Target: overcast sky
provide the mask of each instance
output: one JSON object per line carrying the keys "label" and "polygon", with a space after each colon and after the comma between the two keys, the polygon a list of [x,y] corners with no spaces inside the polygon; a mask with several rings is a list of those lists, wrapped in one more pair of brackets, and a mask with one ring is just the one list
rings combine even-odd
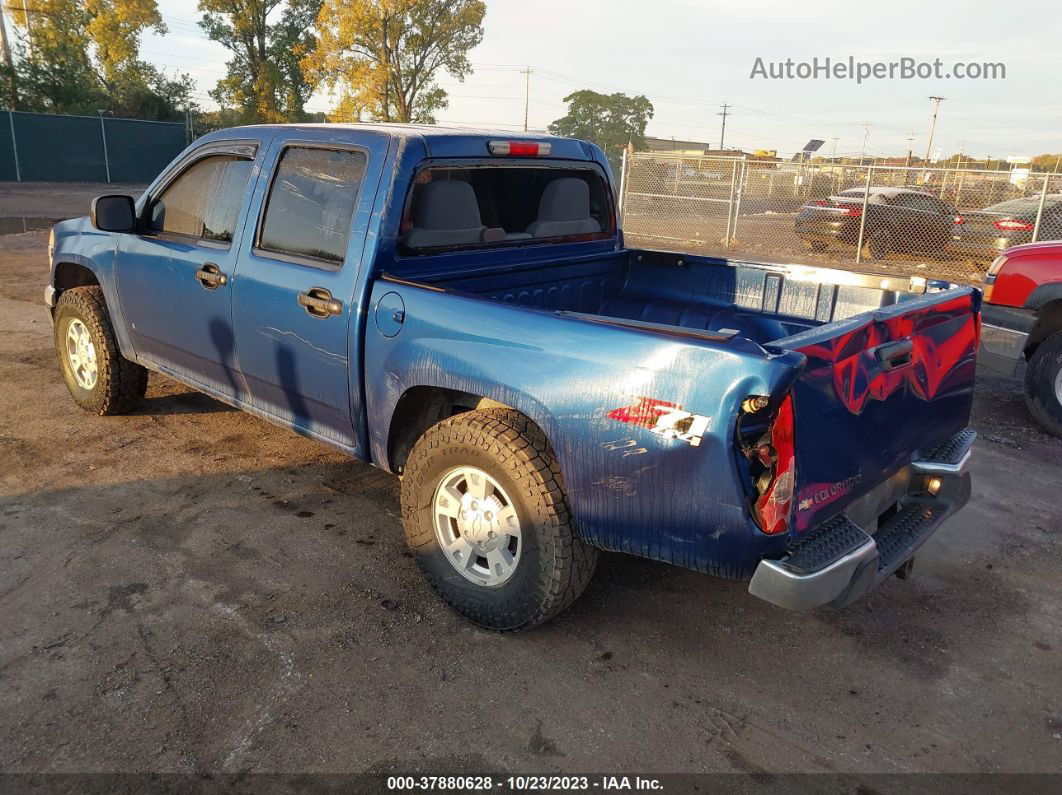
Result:
{"label": "overcast sky", "polygon": [[[470,54],[476,71],[461,84],[444,74],[438,81],[450,94],[450,106],[438,115],[438,121],[522,129],[524,108],[524,65],[531,66],[529,124],[540,129],[564,113],[563,96],[579,88],[647,95],[656,109],[647,134],[720,143],[720,103],[734,105],[727,119],[726,145],[794,152],[810,138],[823,138],[827,155],[836,143],[838,153],[859,154],[868,121],[867,155],[900,154],[911,145],[917,154],[924,153],[932,105],[928,96],[943,95],[933,150],[998,157],[1062,151],[1062,12],[1056,0],[1038,0],[1009,4],[971,0],[957,4],[894,0],[888,3],[750,0],[609,0],[487,0],[484,42]],[[854,81],[818,79],[767,80],[749,78],[756,61],[809,61],[814,57],[887,63],[905,57],[926,61],[941,58],[947,71],[955,61],[1004,63],[1006,80],[932,79]],[[225,49],[205,39],[196,24],[195,0],[158,0],[170,34],[145,39],[143,56],[171,71],[186,71],[198,81],[201,104],[213,106],[206,94],[224,72]],[[329,97],[314,96],[308,109],[329,110]]]}

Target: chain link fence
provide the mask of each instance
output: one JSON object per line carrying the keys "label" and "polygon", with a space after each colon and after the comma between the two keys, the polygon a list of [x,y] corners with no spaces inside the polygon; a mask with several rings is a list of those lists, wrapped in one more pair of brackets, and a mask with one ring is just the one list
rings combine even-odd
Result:
{"label": "chain link fence", "polygon": [[621,169],[621,205],[625,235],[631,244],[741,259],[838,267],[896,275],[917,275],[966,283],[981,283],[991,261],[1009,246],[1027,242],[1062,238],[1062,174],[1032,174],[1016,171],[791,163],[724,157],[639,153],[625,157]]}
{"label": "chain link fence", "polygon": [[70,116],[7,111],[0,113],[0,181],[31,181],[145,183],[150,181],[187,145],[189,138],[186,124],[117,118]]}

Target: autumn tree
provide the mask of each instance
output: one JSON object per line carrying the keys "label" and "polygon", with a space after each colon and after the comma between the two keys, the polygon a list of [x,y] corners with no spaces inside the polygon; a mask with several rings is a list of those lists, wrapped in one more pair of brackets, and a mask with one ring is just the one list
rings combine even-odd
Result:
{"label": "autumn tree", "polygon": [[604,94],[589,90],[580,90],[566,96],[564,100],[568,105],[568,111],[565,116],[551,123],[548,129],[553,134],[584,139],[596,143],[608,156],[615,157],[629,142],[636,150],[645,148],[645,129],[654,112],[653,106],[644,95],[629,96],[622,93]]}
{"label": "autumn tree", "polygon": [[94,115],[102,109],[116,114],[158,119],[177,119],[191,106],[192,80],[185,74],[173,79],[139,58],[140,38],[147,30],[166,31],[155,0],[35,0],[31,3],[9,5],[10,16],[19,35],[18,58],[15,69],[20,109],[61,113],[85,113]]}
{"label": "autumn tree", "polygon": [[318,19],[319,40],[317,50],[303,59],[302,66],[312,84],[340,94],[335,116],[358,120],[364,112],[372,120],[433,123],[435,112],[448,106],[446,92],[434,82],[442,70],[460,81],[472,71],[467,53],[482,41],[485,6],[483,0],[324,0]]}
{"label": "autumn tree", "polygon": [[198,7],[203,14],[199,24],[211,39],[225,46],[233,55],[227,64],[227,72],[210,94],[222,107],[239,109],[242,122],[300,121],[305,117],[304,106],[312,90],[300,67],[300,61],[312,53],[316,42],[312,28],[321,6],[321,0],[200,0]]}

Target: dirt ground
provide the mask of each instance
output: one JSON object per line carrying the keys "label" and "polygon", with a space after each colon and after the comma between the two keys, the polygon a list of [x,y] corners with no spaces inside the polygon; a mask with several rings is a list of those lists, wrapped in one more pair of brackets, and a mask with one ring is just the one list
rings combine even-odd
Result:
{"label": "dirt ground", "polygon": [[[921,551],[912,581],[892,580],[842,612],[786,613],[749,596],[742,585],[621,555],[605,555],[589,590],[569,611],[539,630],[505,637],[481,631],[454,615],[433,596],[404,550],[394,478],[154,375],[144,404],[132,416],[103,418],[83,414],[68,397],[56,364],[42,292],[46,277],[45,232],[0,236],[0,770],[6,772],[111,771],[524,772],[747,772],[766,782],[778,772],[1062,772],[1062,591],[1060,587],[1062,443],[1032,427],[1015,380],[984,376],[978,387],[973,425],[982,434],[973,459],[974,497]],[[33,214],[65,216],[82,197],[64,185]],[[0,215],[25,204],[1,187]]]}

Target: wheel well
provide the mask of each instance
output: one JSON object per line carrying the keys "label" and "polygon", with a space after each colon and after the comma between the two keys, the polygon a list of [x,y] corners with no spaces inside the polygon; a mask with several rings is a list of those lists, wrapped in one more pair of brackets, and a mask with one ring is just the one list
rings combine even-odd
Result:
{"label": "wheel well", "polygon": [[1027,359],[1032,356],[1039,344],[1057,332],[1062,331],[1062,299],[1057,299],[1046,304],[1037,311],[1037,321],[1029,335],[1024,352]]}
{"label": "wheel well", "polygon": [[388,458],[390,471],[400,474],[411,450],[419,438],[433,425],[452,416],[471,410],[487,408],[512,408],[505,404],[476,394],[438,387],[418,386],[409,389],[399,399],[391,418],[388,439]]}
{"label": "wheel well", "polygon": [[95,275],[88,267],[74,263],[64,262],[56,264],[54,276],[54,286],[58,292],[75,287],[88,286],[99,286],[99,282]]}

